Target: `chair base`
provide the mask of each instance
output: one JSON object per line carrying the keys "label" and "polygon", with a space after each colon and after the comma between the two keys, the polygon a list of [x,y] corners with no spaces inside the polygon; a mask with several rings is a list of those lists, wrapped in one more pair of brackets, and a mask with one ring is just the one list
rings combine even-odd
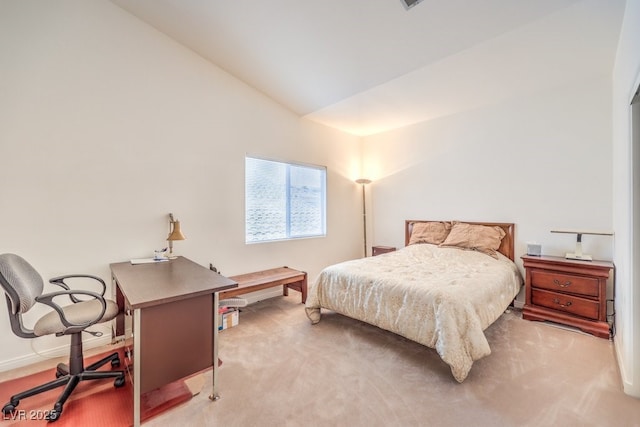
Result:
{"label": "chair base", "polygon": [[[107,356],[92,364],[85,369],[82,365],[82,347],[81,340],[79,346],[76,337],[75,333],[72,337],[72,342],[70,360],[69,364],[58,364],[56,371],[56,379],[49,382],[25,391],[12,396],[2,410],[3,414],[7,415],[14,411],[22,399],[39,394],[43,392],[64,386],[63,391],[55,403],[53,409],[47,413],[47,421],[55,421],[61,416],[64,404],[81,381],[111,378],[115,378],[114,387],[122,387],[125,383],[125,375],[124,371],[97,371],[95,370],[110,362],[113,368],[120,365],[119,353],[115,352]],[[78,352],[79,351],[80,362],[78,365]],[[77,334],[78,338],[81,334]]]}

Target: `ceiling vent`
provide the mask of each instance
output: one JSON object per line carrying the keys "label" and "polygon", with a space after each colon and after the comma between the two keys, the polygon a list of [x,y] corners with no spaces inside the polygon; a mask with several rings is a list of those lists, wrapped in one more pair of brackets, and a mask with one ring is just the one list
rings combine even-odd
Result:
{"label": "ceiling vent", "polygon": [[423,1],[424,0],[401,0],[402,3],[406,10],[408,10],[419,3]]}

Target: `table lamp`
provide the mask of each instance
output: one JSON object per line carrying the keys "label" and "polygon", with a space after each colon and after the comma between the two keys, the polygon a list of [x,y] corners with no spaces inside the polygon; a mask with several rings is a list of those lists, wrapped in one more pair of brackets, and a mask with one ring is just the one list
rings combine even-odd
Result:
{"label": "table lamp", "polygon": [[608,231],[593,231],[571,230],[552,230],[551,233],[558,233],[577,234],[576,248],[574,253],[566,253],[565,258],[570,259],[588,261],[592,261],[592,257],[589,255],[583,254],[582,249],[582,234],[595,235],[604,235],[611,236],[615,233]]}
{"label": "table lamp", "polygon": [[180,240],[185,240],[186,238],[182,232],[181,233],[180,222],[177,220],[175,220],[173,214],[169,212],[169,234],[167,240],[169,243],[169,250],[168,259],[174,259],[177,257],[173,253],[173,241]]}

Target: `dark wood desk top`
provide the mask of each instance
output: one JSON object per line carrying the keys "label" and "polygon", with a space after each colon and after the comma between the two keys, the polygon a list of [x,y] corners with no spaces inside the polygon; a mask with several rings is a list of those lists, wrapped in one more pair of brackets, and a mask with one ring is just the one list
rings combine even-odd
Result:
{"label": "dark wood desk top", "polygon": [[112,274],[132,309],[142,308],[212,293],[237,287],[237,283],[184,257],[179,257],[165,262],[132,265],[130,261],[110,264]]}

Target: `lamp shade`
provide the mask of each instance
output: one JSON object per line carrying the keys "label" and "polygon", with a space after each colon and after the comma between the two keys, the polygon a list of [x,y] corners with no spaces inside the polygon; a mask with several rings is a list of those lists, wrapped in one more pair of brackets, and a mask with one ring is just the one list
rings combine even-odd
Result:
{"label": "lamp shade", "polygon": [[180,224],[181,223],[177,220],[172,222],[173,228],[171,232],[167,238],[168,241],[183,240],[187,239],[181,231]]}

